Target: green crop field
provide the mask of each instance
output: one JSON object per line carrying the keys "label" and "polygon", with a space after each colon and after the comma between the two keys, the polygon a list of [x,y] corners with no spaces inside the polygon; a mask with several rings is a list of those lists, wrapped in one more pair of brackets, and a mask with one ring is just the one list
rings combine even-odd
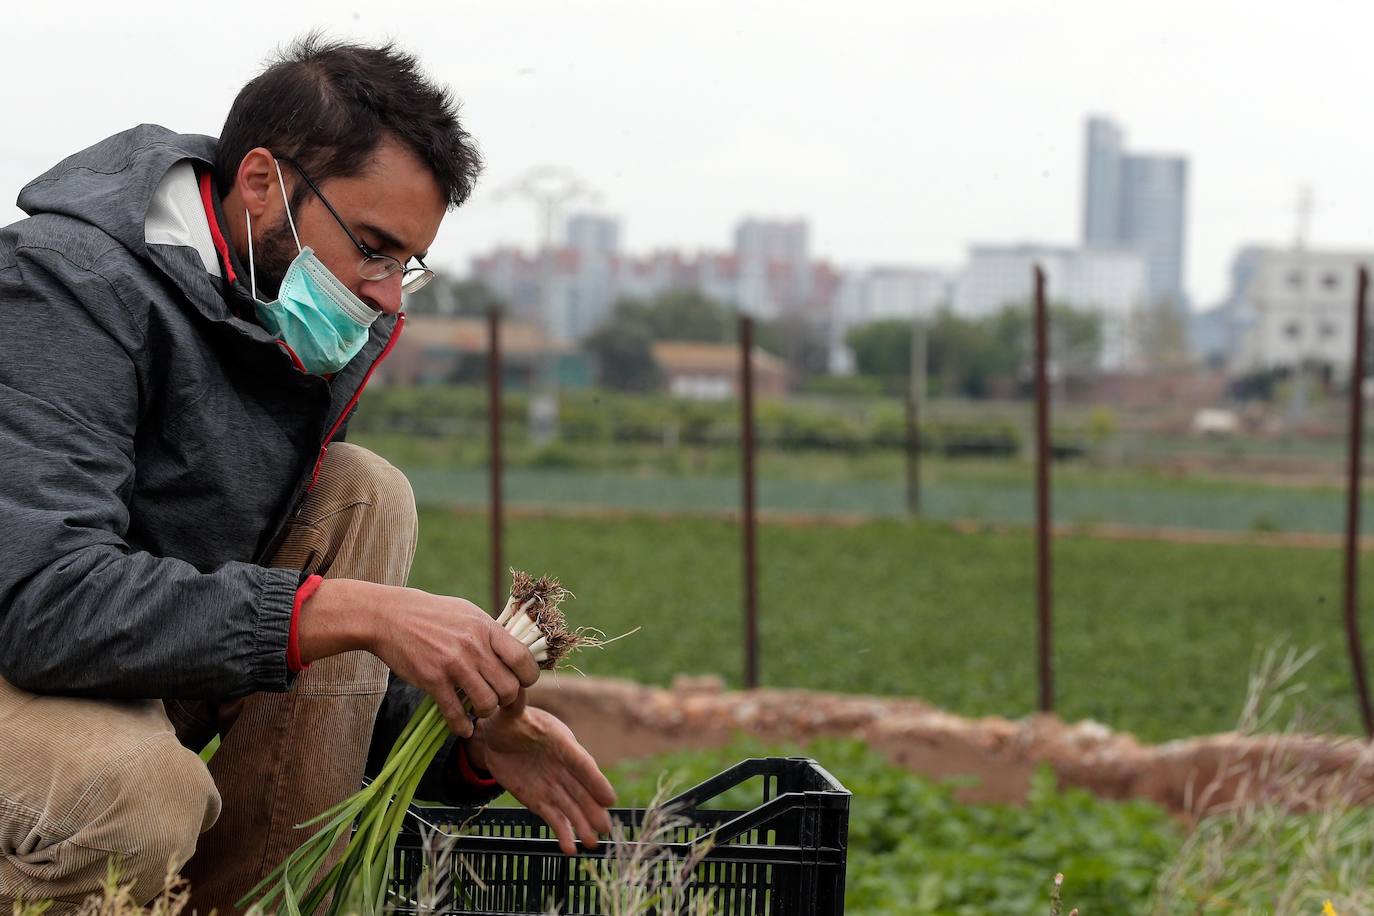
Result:
{"label": "green crop field", "polygon": [[[1337,551],[1259,546],[1126,542],[1066,536],[1055,543],[1055,657],[1059,711],[1068,719],[1091,718],[1154,740],[1222,730],[1234,725],[1256,655],[1273,642],[1320,652],[1304,673],[1308,702],[1328,710],[1333,728],[1355,732],[1358,722],[1341,623],[1341,562]],[[853,526],[760,526],[761,677],[766,685],[919,697],[962,714],[1020,716],[1033,711],[1036,695],[1034,566],[1032,538],[1019,532],[957,533],[940,524],[879,520]],[[559,575],[578,597],[568,608],[575,620],[615,635],[641,626],[636,635],[577,660],[585,672],[663,684],[679,673],[716,673],[737,684],[742,665],[740,529],[726,520],[687,515],[666,518],[515,518],[507,523],[507,565]],[[482,515],[426,508],[412,584],[489,601],[486,525]]]}
{"label": "green crop field", "polygon": [[[652,799],[662,780],[684,789],[746,757],[805,754],[814,757],[852,792],[845,911],[853,916],[899,913],[1049,914],[1051,881],[1057,872],[1065,873],[1064,912],[1078,906],[1083,913],[1145,913],[1161,871],[1181,847],[1182,833],[1163,810],[1144,802],[1107,802],[1080,790],[1059,790],[1048,770],[1037,775],[1026,806],[968,805],[955,801],[950,788],[896,768],[856,741],[818,741],[804,748],[779,748],[741,739],[726,747],[625,763],[608,773],[626,806],[643,806]],[[759,804],[761,787],[747,783],[723,799],[723,807],[747,808]]]}
{"label": "green crop field", "polygon": [[[1342,530],[1344,508],[1341,494],[1333,489],[1270,487],[1256,484],[1226,483],[1204,486],[1195,481],[1172,481],[1122,474],[1095,479],[1081,475],[1056,481],[1052,500],[1055,522],[1089,525],[1102,523],[1234,532],[1296,531],[1334,534]],[[740,506],[740,479],[723,475],[667,476],[660,474],[517,469],[507,472],[504,492],[509,503],[518,506],[561,506],[660,511],[731,511]],[[924,518],[1029,525],[1035,516],[1029,471],[1018,477],[952,473],[925,481],[922,498]],[[900,517],[906,514],[905,487],[894,480],[820,481],[762,477],[758,486],[759,508],[779,512]],[[421,505],[481,507],[487,499],[488,477],[483,470],[407,469]],[[1374,517],[1365,516],[1364,533],[1374,533]]]}
{"label": "green crop field", "polygon": [[[1055,465],[1052,506],[1056,522],[1072,524],[1114,524],[1237,532],[1254,531],[1341,532],[1344,518],[1343,490],[1335,486],[1296,485],[1203,476],[1186,477],[1143,468],[1102,468],[1080,462]],[[695,449],[632,445],[555,445],[539,452],[519,448],[505,475],[505,498],[516,506],[570,506],[659,511],[730,511],[740,506],[739,457],[734,448]],[[891,450],[853,453],[764,449],[758,459],[759,507],[780,512],[903,517],[907,509],[902,454]],[[922,462],[922,515],[932,520],[1029,524],[1034,516],[1032,465],[1020,460],[951,460],[930,458]],[[370,433],[354,440],[389,457],[409,474],[421,505],[440,507],[481,507],[489,496],[482,443]],[[1374,513],[1365,513],[1363,532],[1374,533]]]}

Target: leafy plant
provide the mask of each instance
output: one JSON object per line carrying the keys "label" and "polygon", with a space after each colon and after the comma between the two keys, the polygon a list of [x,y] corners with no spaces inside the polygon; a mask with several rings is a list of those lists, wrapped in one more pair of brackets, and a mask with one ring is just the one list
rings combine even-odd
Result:
{"label": "leafy plant", "polygon": [[[802,754],[814,757],[852,791],[845,912],[852,915],[902,913],[1043,913],[1048,909],[1050,880],[1057,871],[1065,874],[1064,893],[1086,912],[1115,913],[1141,912],[1147,906],[1156,877],[1182,841],[1181,833],[1163,810],[1149,803],[1104,801],[1082,790],[1059,788],[1047,767],[1036,772],[1025,806],[963,804],[954,798],[961,781],[935,782],[894,766],[858,740],[820,740],[801,748],[773,746],[742,738],[719,750],[684,753],[622,764],[611,775],[629,805],[651,798],[661,773],[682,784],[695,783],[743,757]],[[759,803],[757,788],[746,784],[721,801],[724,807],[747,807]]]}

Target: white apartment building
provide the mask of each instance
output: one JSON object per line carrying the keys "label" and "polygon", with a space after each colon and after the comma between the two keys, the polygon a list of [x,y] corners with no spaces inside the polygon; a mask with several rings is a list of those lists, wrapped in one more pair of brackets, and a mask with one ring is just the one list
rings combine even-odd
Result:
{"label": "white apartment building", "polygon": [[794,312],[805,306],[811,294],[810,279],[812,267],[809,254],[809,229],[804,220],[767,220],[750,218],[737,223],[734,235],[734,253],[738,262],[737,293],[735,298],[741,309],[758,318],[769,319]]}
{"label": "white apartment building", "polygon": [[1086,248],[1034,244],[970,246],[968,261],[955,284],[954,303],[956,312],[967,317],[981,317],[995,313],[1005,306],[1030,304],[1034,293],[1034,268],[1038,265],[1045,271],[1047,300],[1099,313],[1103,320],[1102,368],[1112,370],[1130,369],[1137,359],[1131,332],[1133,314],[1147,302],[1149,287],[1147,258],[1141,251],[1098,247]]}
{"label": "white apartment building", "polygon": [[1354,315],[1358,267],[1374,265],[1374,251],[1342,251],[1295,248],[1287,249],[1252,246],[1239,251],[1232,270],[1232,289],[1225,307],[1229,311],[1231,336],[1234,344],[1228,366],[1233,375],[1316,363],[1332,368],[1338,377],[1349,373],[1353,353]]}
{"label": "white apartment building", "polygon": [[846,376],[853,371],[853,357],[845,343],[846,335],[855,327],[881,320],[911,320],[917,317],[930,318],[940,307],[950,304],[955,277],[952,273],[931,268],[884,266],[842,271],[830,300],[830,320],[828,326],[829,357],[830,372]]}
{"label": "white apartment building", "polygon": [[856,326],[883,320],[910,320],[916,317],[931,317],[940,306],[951,304],[954,276],[950,273],[933,269],[910,267],[876,267],[865,269],[849,269],[841,272],[832,305],[835,326],[843,333]]}

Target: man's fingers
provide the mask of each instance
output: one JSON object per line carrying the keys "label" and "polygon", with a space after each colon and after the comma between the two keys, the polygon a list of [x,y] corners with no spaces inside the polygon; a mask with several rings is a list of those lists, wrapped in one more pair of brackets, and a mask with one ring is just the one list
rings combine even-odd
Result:
{"label": "man's fingers", "polygon": [[491,638],[491,645],[496,655],[519,681],[520,686],[530,687],[539,679],[539,669],[530,650],[518,640],[503,629],[497,628]]}
{"label": "man's fingers", "polygon": [[516,702],[522,689],[521,684],[513,673],[497,660],[483,668],[483,675],[495,694],[499,704],[502,708],[509,707]]}
{"label": "man's fingers", "polygon": [[574,855],[576,851],[576,843],[573,828],[568,819],[554,802],[546,802],[538,807],[536,812],[554,832],[559,842],[560,849],[567,855]]}
{"label": "man's fingers", "polygon": [[482,675],[475,669],[464,667],[455,672],[454,684],[466,697],[474,715],[483,718],[493,716],[500,706],[497,694]]}
{"label": "man's fingers", "polygon": [[572,774],[568,774],[562,781],[563,789],[570,797],[577,810],[581,813],[590,828],[598,835],[609,834],[611,827],[610,816],[606,808],[596,801],[582,782]]}
{"label": "man's fingers", "polygon": [[582,779],[582,784],[587,787],[598,804],[608,808],[614,806],[617,800],[617,795],[612,785],[602,772],[593,765],[593,769],[586,779]]}
{"label": "man's fingers", "polygon": [[469,738],[473,733],[473,725],[457,694],[452,689],[451,685],[441,682],[430,693],[452,732],[460,738]]}
{"label": "man's fingers", "polygon": [[554,790],[559,805],[570,822],[585,848],[590,849],[596,848],[599,843],[599,835],[591,820],[572,794],[562,786],[556,786]]}
{"label": "man's fingers", "polygon": [[567,750],[568,758],[567,769],[575,778],[596,803],[604,807],[610,807],[615,804],[617,797],[613,787],[601,771],[595,760],[585,748],[581,746],[569,731],[568,738],[572,746]]}

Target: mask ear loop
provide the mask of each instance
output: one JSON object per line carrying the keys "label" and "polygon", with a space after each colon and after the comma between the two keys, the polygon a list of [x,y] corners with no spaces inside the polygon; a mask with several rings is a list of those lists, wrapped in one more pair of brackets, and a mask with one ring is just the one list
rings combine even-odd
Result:
{"label": "mask ear loop", "polygon": [[253,298],[257,301],[255,277],[255,267],[253,249],[253,238],[251,226],[251,215],[245,207],[245,217],[247,225],[248,247],[248,253],[250,264],[250,286]]}
{"label": "mask ear loop", "polygon": [[[285,193],[284,182],[279,162],[274,159],[274,163],[279,179],[279,185],[283,198],[284,206],[290,227],[299,252],[303,250],[293,219],[288,199]],[[247,226],[248,244],[248,252],[250,264],[250,285],[253,297],[256,301],[257,295],[255,276],[255,262],[253,252],[253,239],[251,225],[251,215],[245,207],[245,217]]]}
{"label": "mask ear loop", "polygon": [[274,159],[274,163],[279,179],[279,183],[288,220],[294,239],[298,247],[298,253],[303,250],[294,223],[289,202],[285,193],[284,182],[280,167],[280,162]]}

